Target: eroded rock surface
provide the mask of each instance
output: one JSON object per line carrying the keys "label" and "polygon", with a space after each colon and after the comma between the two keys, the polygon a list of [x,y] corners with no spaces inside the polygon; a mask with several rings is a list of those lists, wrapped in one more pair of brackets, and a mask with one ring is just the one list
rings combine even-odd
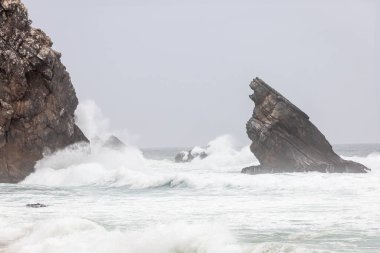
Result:
{"label": "eroded rock surface", "polygon": [[279,93],[257,77],[251,82],[250,87],[254,90],[254,94],[249,97],[255,102],[255,107],[252,118],[247,122],[247,134],[252,141],[251,150],[260,162],[260,166],[255,166],[244,168],[242,172],[250,174],[290,172],[304,172],[308,171],[348,173],[364,173],[370,170],[361,164],[351,161],[344,160],[335,153],[323,134],[311,123],[307,115]]}
{"label": "eroded rock surface", "polygon": [[23,179],[32,172],[36,161],[42,158],[44,151],[54,151],[74,143],[87,140],[81,131],[74,123],[74,112],[78,103],[77,97],[69,76],[60,60],[61,55],[52,49],[52,41],[43,31],[30,27],[31,23],[28,19],[27,8],[18,0],[0,0],[0,183],[14,183]]}

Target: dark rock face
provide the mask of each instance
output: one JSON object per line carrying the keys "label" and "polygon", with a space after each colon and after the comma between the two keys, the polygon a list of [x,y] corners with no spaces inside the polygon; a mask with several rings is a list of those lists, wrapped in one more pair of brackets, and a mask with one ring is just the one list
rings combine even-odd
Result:
{"label": "dark rock face", "polygon": [[250,87],[254,90],[254,94],[249,97],[255,102],[255,107],[252,118],[247,122],[247,134],[252,141],[251,150],[255,155],[259,161],[261,165],[244,168],[242,172],[250,174],[292,172],[305,172],[309,171],[345,173],[365,173],[370,170],[357,162],[343,160],[335,153],[323,134],[309,121],[309,117],[303,112],[275,90],[257,77],[251,82]]}
{"label": "dark rock face", "polygon": [[189,151],[183,151],[179,153],[175,156],[175,162],[177,163],[181,163],[190,162],[196,158],[203,159],[207,157],[208,155],[205,151],[201,150],[197,149],[199,148],[195,148]]}
{"label": "dark rock face", "polygon": [[14,183],[23,179],[32,172],[36,161],[42,158],[44,151],[55,151],[76,142],[88,141],[81,131],[74,123],[74,112],[78,103],[77,97],[69,76],[60,60],[61,55],[52,49],[52,43],[49,37],[41,30],[32,28],[28,19],[27,10],[20,0],[0,0],[0,183]]}

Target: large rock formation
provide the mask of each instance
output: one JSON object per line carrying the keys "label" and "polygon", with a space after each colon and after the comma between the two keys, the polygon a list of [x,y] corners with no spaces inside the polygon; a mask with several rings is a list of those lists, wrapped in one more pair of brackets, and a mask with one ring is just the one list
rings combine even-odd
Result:
{"label": "large rock formation", "polygon": [[0,183],[12,183],[20,181],[32,172],[36,161],[42,158],[44,151],[54,151],[74,143],[87,140],[81,131],[74,123],[74,112],[78,103],[77,97],[69,76],[60,60],[61,55],[52,49],[52,43],[49,37],[42,31],[31,27],[31,23],[28,19],[27,10],[20,0],[0,0]]}
{"label": "large rock formation", "polygon": [[255,102],[255,107],[252,118],[247,122],[247,134],[252,141],[251,150],[260,162],[260,166],[254,166],[243,169],[243,173],[253,174],[264,173],[295,172],[318,171],[318,172],[359,173],[364,173],[370,170],[362,165],[352,161],[348,161],[344,160],[335,153],[323,134],[310,122],[308,116],[279,93],[257,77],[251,82],[250,87],[254,90],[254,94],[249,97]]}

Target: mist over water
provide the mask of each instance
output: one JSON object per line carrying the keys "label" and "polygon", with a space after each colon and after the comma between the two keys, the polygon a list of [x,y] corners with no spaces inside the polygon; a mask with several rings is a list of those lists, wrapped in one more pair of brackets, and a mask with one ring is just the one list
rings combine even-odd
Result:
{"label": "mist over water", "polygon": [[[86,102],[78,108],[78,123],[88,137],[92,140],[91,144],[77,144],[56,153],[48,155],[37,164],[36,171],[18,185],[0,184],[0,253],[58,253],[62,252],[123,253],[267,253],[353,252],[377,253],[380,245],[380,145],[356,145],[335,147],[344,158],[360,162],[373,170],[367,174],[343,174],[295,173],[257,175],[253,176],[240,174],[243,167],[258,163],[247,147],[237,147],[232,136],[224,135],[210,141],[207,147],[202,147],[209,156],[202,160],[196,159],[189,163],[174,163],[174,156],[181,148],[141,150],[127,143],[125,148],[113,149],[103,144],[112,133],[107,120],[93,102]],[[45,203],[47,208],[34,209],[24,207],[30,203]]]}

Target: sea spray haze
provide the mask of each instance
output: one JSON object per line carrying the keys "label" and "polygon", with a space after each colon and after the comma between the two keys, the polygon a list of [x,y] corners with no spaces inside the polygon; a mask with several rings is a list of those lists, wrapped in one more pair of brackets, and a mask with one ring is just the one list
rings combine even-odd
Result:
{"label": "sea spray haze", "polygon": [[[0,213],[0,250],[5,252],[34,253],[50,252],[137,253],[176,253],[180,252],[211,253],[270,253],[288,252],[293,253],[328,252],[373,253],[378,252],[380,237],[379,195],[380,191],[380,145],[338,146],[336,150],[346,158],[360,162],[372,169],[371,173],[361,175],[306,173],[273,174],[250,176],[240,173],[240,168],[257,162],[248,147],[236,147],[231,136],[225,135],[212,140],[206,148],[209,156],[202,160],[196,159],[189,163],[175,163],[172,158],[181,148],[140,150],[128,144],[124,150],[115,150],[103,146],[101,139],[88,145],[76,145],[50,155],[39,162],[35,172],[18,185],[1,184]],[[95,136],[112,135],[104,124],[108,120],[101,117],[94,103],[79,108],[88,111],[83,118],[79,115],[78,121],[87,135],[87,124]],[[25,208],[25,203],[45,203],[48,208],[34,209]]]}
{"label": "sea spray haze", "polygon": [[[186,170],[188,166],[175,165],[172,160],[153,160],[145,159],[142,152],[137,148],[127,144],[122,150],[109,148],[103,145],[105,140],[115,133],[109,129],[108,120],[93,101],[86,101],[84,105],[80,104],[77,112],[78,124],[91,141],[91,144],[83,143],[73,145],[46,157],[37,163],[35,172],[21,183],[26,184],[35,184],[55,186],[77,186],[94,184],[120,186],[126,185],[135,188],[152,187],[178,183],[187,183],[181,179],[181,170],[176,170],[176,166]],[[209,143],[205,149],[209,156],[206,160],[195,159],[189,169],[203,173],[208,171],[235,172],[241,164],[249,164],[256,161],[247,147],[236,149],[233,137],[226,135],[217,138]],[[171,168],[173,175],[166,172]]]}
{"label": "sea spray haze", "polygon": [[[51,48],[51,41],[42,31],[31,28],[19,0],[0,0],[0,29],[0,96],[6,94],[6,101],[0,101],[0,146],[9,136],[2,131],[9,125],[23,136],[30,137],[16,123],[33,123],[47,131],[38,131],[48,142],[49,124],[55,123],[53,129],[80,127],[90,142],[78,142],[64,136],[59,137],[68,144],[39,153],[39,160],[22,181],[16,184],[0,183],[0,253],[318,253],[378,253],[380,248],[380,144],[334,145],[334,151],[344,159],[359,162],[372,170],[365,174],[337,174],[312,172],[245,175],[240,173],[242,168],[260,164],[250,150],[244,126],[252,111],[247,83],[255,74],[260,75],[310,116],[332,142],[375,142],[380,140],[380,133],[375,123],[379,118],[376,68],[379,3],[374,0],[330,0],[312,1],[290,0],[277,1],[269,0],[146,1],[142,0],[77,1],[73,0],[25,1],[30,7],[34,24],[49,32],[71,73],[81,101],[73,117],[77,101],[68,76],[60,62],[61,55]],[[187,163],[174,163],[175,153],[194,148],[207,154],[204,159],[196,158]],[[51,94],[56,94],[57,98],[69,96],[70,103],[60,103]],[[22,112],[42,112],[35,120]],[[25,45],[32,58],[32,62],[24,61]],[[69,91],[51,92],[60,87],[70,87]],[[282,155],[281,150],[272,153],[274,158]],[[135,143],[148,147],[157,148],[139,148]]]}

